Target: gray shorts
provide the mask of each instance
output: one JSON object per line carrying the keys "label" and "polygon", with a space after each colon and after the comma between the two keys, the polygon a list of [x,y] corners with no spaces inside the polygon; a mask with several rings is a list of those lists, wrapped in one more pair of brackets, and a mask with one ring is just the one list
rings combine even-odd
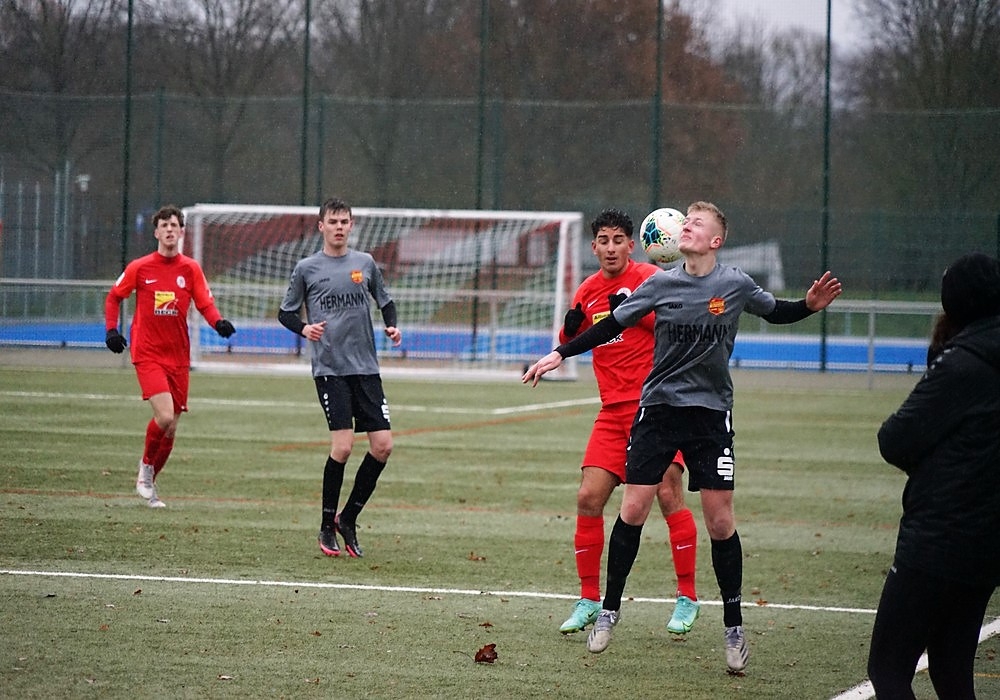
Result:
{"label": "gray shorts", "polygon": [[388,405],[379,375],[350,375],[348,376],[322,376],[314,378],[320,403],[331,431],[349,429],[353,428],[356,433],[390,430],[390,418]]}
{"label": "gray shorts", "polygon": [[734,490],[735,464],[731,412],[698,407],[677,407],[662,404],[639,408],[631,428],[626,468],[626,483],[642,485],[658,485],[678,450],[682,453],[687,466],[689,491],[698,491],[703,488],[717,490]]}

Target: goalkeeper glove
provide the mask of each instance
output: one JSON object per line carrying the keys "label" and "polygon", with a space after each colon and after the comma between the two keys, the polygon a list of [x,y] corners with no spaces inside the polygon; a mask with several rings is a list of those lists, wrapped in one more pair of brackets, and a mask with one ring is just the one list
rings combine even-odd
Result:
{"label": "goalkeeper glove", "polygon": [[232,323],[225,319],[221,319],[216,322],[214,328],[219,335],[224,338],[228,338],[233,335],[236,331]]}
{"label": "goalkeeper glove", "polygon": [[112,328],[107,330],[106,335],[106,345],[114,354],[121,354],[127,346],[126,340],[119,332],[117,328]]}
{"label": "goalkeeper glove", "polygon": [[571,337],[575,335],[579,330],[585,318],[582,308],[582,303],[578,303],[575,307],[568,310],[565,316],[563,329],[566,336]]}
{"label": "goalkeeper glove", "polygon": [[617,294],[610,294],[608,297],[610,311],[614,311],[627,297],[624,293],[619,293]]}

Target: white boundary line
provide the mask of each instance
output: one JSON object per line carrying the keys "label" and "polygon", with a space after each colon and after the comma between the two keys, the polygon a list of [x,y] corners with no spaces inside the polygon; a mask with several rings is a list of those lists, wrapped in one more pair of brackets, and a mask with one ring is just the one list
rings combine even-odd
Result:
{"label": "white boundary line", "polygon": [[[547,599],[576,600],[576,595],[527,591],[494,591],[471,589],[374,585],[300,581],[287,581],[256,579],[236,579],[162,576],[131,574],[109,574],[78,572],[0,569],[0,575],[128,581],[146,581],[170,583],[186,583],[219,585],[330,589],[368,591],[479,596],[516,597]],[[761,606],[751,603],[743,603],[746,608],[762,607],[790,610],[805,610],[875,615],[876,611],[871,609],[783,604],[769,604]],[[871,682],[866,681],[835,696],[830,700],[870,700],[875,697]],[[979,639],[980,643],[1000,633],[1000,617],[981,628]],[[677,602],[672,598],[629,597],[628,602],[659,603]],[[927,658],[925,653],[918,661],[916,673],[927,669]],[[702,599],[702,605],[722,606],[721,601],[711,601]]]}
{"label": "white boundary line", "polygon": [[[170,583],[187,583],[221,585],[310,588],[389,592],[396,592],[530,598],[547,599],[578,600],[578,595],[529,591],[496,591],[472,589],[398,586],[383,586],[364,584],[252,579],[238,579],[162,576],[134,574],[117,574],[32,570],[0,569],[0,575],[87,579],[148,581]],[[770,604],[762,605],[746,602],[742,606],[749,609],[758,608],[769,608],[789,610],[800,610],[874,615],[876,611],[871,609],[784,604]],[[675,603],[676,598],[628,597],[627,602],[654,603]],[[702,599],[702,605],[721,606],[722,602]]]}

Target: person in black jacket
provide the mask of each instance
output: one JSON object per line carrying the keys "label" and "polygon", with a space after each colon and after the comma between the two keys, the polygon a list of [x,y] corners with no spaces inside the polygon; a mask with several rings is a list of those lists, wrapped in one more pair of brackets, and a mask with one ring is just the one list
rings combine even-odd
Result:
{"label": "person in black jacket", "polygon": [[926,649],[930,678],[940,699],[975,699],[973,666],[979,634],[989,600],[1000,581],[1000,331],[1000,260],[977,253],[963,256],[947,268],[942,279],[941,296],[944,313],[937,321],[928,355],[929,366],[904,403],[882,424],[877,437],[882,458],[908,475],[902,498],[903,509],[892,567],[887,574],[874,625],[868,661],[869,677],[879,700],[913,698],[912,679],[920,656]]}

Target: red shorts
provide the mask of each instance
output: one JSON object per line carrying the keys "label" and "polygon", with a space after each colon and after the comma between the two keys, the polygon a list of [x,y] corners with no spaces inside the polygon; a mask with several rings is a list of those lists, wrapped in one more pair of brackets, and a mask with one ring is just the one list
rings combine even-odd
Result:
{"label": "red shorts", "polygon": [[189,386],[190,368],[186,366],[180,367],[171,367],[152,362],[141,362],[134,365],[143,400],[147,400],[152,396],[163,393],[170,393],[173,400],[175,414],[188,411],[187,404]]}
{"label": "red shorts", "polygon": [[[601,468],[617,476],[620,482],[625,482],[625,466],[630,432],[638,407],[638,401],[602,406],[596,418],[583,458],[582,467],[592,466]],[[685,465],[682,454],[678,451],[673,460],[684,469]]]}

